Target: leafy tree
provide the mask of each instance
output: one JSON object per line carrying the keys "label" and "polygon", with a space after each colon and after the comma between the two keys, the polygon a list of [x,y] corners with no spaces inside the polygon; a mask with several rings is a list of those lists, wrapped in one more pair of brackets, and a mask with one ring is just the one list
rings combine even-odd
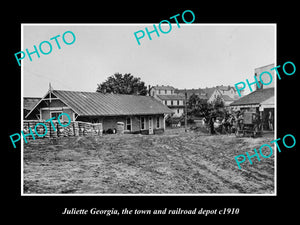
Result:
{"label": "leafy tree", "polygon": [[224,107],[225,105],[223,100],[221,96],[218,95],[215,100],[214,100],[212,104],[213,106],[214,112],[217,117],[224,117],[226,115],[226,111]]}
{"label": "leafy tree", "polygon": [[200,105],[199,106],[200,98],[197,96],[199,95],[192,94],[189,98],[187,104],[187,114],[189,115],[193,115],[198,114],[199,109]]}
{"label": "leafy tree", "polygon": [[194,94],[192,94],[189,98],[187,104],[187,112],[188,116],[192,116],[207,117],[210,113],[212,109],[212,105],[207,102],[207,100],[199,98],[199,96]]}
{"label": "leafy tree", "polygon": [[144,83],[139,77],[135,77],[129,73],[127,75],[127,73],[123,75],[119,73],[115,73],[114,75],[108,77],[106,81],[100,84],[99,83],[96,92],[106,93],[127,94],[147,95],[147,88]]}
{"label": "leafy tree", "polygon": [[221,108],[224,108],[224,102],[221,96],[219,95],[218,95],[215,100],[214,100],[212,104],[213,104],[214,109],[218,109],[217,110]]}

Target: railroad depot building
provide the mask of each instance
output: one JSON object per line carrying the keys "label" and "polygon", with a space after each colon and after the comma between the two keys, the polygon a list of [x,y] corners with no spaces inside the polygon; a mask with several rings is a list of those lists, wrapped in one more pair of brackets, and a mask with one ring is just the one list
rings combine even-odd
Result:
{"label": "railroad depot building", "polygon": [[[130,95],[92,92],[71,91],[57,90],[49,90],[44,97],[39,100],[39,101],[24,118],[27,120],[46,120],[50,118],[55,117],[62,113],[67,113],[70,117],[72,121],[79,121],[95,123],[102,123],[103,132],[109,129],[117,129],[117,123],[121,122],[124,123],[124,133],[160,133],[165,131],[165,117],[169,114],[173,114],[173,111],[154,98],[149,96]],[[63,115],[62,120],[69,120]]]}

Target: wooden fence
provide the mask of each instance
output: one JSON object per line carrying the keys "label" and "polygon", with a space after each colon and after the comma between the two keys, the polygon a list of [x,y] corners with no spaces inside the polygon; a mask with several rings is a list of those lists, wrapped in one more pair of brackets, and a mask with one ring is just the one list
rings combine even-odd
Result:
{"label": "wooden fence", "polygon": [[[59,137],[78,136],[101,136],[103,132],[102,125],[102,123],[93,123],[77,121],[71,121],[69,125],[65,127],[63,127],[57,122],[59,121],[52,121],[55,128],[55,131],[50,122],[47,122],[39,120],[24,120],[23,123],[23,131],[25,135],[30,133],[29,127],[30,127],[35,136],[35,138],[55,138]],[[44,135],[43,137],[36,135],[35,130],[35,126],[39,123],[44,123],[47,128],[47,132],[45,136],[45,128],[43,125],[38,125],[36,128],[36,132],[41,135]],[[28,139],[32,139],[32,138],[31,134],[26,137]],[[65,125],[68,123],[66,122],[62,122],[60,123]]]}

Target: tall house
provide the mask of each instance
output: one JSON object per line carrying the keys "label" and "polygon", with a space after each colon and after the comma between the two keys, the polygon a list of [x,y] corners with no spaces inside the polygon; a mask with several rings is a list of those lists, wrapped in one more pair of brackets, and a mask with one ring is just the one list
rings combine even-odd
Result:
{"label": "tall house", "polygon": [[152,86],[150,89],[150,96],[152,96],[158,100],[171,109],[174,113],[173,117],[181,117],[184,113],[184,101],[185,97],[183,94],[179,94],[175,93],[175,88],[171,86],[167,85],[168,86],[160,85],[155,85],[157,86]]}
{"label": "tall house", "polygon": [[150,90],[150,96],[153,96],[154,97],[158,95],[173,95],[174,93],[175,88],[171,86],[167,85],[168,86],[160,85],[162,86],[157,85],[156,86],[152,86]]}

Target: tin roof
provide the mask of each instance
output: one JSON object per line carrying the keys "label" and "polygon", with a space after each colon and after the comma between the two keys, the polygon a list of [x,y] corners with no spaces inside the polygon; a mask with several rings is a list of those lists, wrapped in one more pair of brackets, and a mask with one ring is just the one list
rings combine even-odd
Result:
{"label": "tin roof", "polygon": [[259,104],[272,97],[273,95],[274,97],[274,88],[267,88],[265,89],[260,89],[253,92],[237,100],[230,104],[230,106],[247,105],[255,104]]}
{"label": "tin roof", "polygon": [[58,90],[53,90],[52,93],[64,103],[71,108],[77,113],[81,116],[101,116],[124,115],[140,115],[161,114],[165,113],[169,114],[174,112],[152,97],[148,96],[133,95],[117,94],[93,92],[70,91]]}
{"label": "tin roof", "polygon": [[41,98],[33,97],[24,97],[23,100],[23,109],[30,110],[39,102]]}

